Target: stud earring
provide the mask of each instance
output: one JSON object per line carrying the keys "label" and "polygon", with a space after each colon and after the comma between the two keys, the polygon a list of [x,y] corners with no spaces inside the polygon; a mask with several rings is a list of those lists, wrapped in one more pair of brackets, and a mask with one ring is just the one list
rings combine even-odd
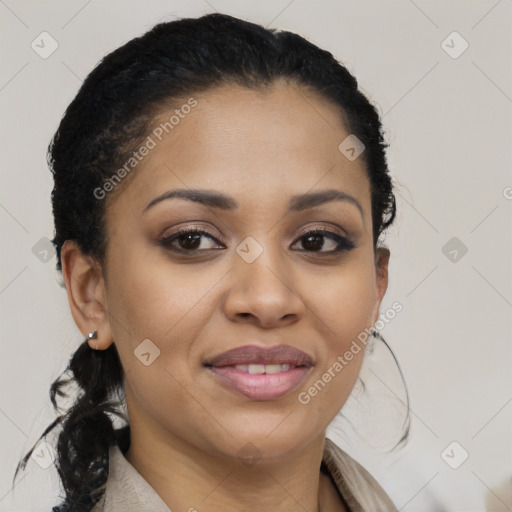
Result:
{"label": "stud earring", "polygon": [[[90,341],[98,338],[98,331],[96,330],[94,330],[88,333],[87,337],[86,341]],[[93,349],[98,350],[98,348],[99,348],[97,343],[94,343]]]}

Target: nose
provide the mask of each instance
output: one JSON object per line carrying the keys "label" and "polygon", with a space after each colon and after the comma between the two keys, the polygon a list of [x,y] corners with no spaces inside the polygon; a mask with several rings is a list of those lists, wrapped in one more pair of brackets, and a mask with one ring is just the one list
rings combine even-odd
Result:
{"label": "nose", "polygon": [[277,254],[273,256],[265,249],[261,255],[250,263],[237,255],[234,255],[233,267],[230,273],[231,279],[228,291],[223,305],[226,316],[232,321],[240,323],[250,323],[263,328],[270,328],[288,325],[295,323],[304,315],[305,305],[297,290],[296,281],[293,277],[293,273],[283,257]]}

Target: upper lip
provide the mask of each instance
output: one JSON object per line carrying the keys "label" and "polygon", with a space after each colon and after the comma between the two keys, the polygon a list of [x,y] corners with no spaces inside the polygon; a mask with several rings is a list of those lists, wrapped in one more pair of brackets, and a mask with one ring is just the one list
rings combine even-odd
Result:
{"label": "upper lip", "polygon": [[248,364],[289,364],[295,366],[305,366],[309,367],[313,365],[313,359],[305,353],[289,345],[279,345],[271,347],[262,347],[254,345],[248,345],[235,348],[222,353],[208,360],[205,364],[207,366],[219,367]]}

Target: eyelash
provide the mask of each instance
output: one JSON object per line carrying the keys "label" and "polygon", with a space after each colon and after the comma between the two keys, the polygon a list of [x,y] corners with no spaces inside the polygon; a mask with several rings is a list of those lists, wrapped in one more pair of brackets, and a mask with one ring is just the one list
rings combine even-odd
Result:
{"label": "eyelash", "polygon": [[[336,254],[354,249],[355,245],[352,241],[334,232],[324,228],[314,228],[305,232],[295,241],[293,245],[299,241],[309,236],[316,235],[324,236],[333,240],[338,243],[338,247],[336,249],[329,251],[310,251],[304,250],[304,252],[317,254],[325,254],[329,255]],[[172,246],[172,243],[185,235],[192,234],[203,235],[211,239],[217,243],[221,243],[216,238],[206,231],[199,228],[191,227],[184,227],[186,228],[181,228],[175,233],[159,240],[160,245],[174,252],[181,253],[190,253],[194,254],[216,249],[205,249],[201,250],[195,249],[190,250],[182,249]]]}

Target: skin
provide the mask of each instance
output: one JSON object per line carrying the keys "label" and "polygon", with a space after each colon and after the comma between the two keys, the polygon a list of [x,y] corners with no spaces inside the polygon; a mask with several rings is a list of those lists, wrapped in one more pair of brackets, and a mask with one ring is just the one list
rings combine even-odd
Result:
{"label": "skin", "polygon": [[[298,510],[345,510],[329,480],[319,472],[326,428],[345,403],[357,379],[364,353],[363,349],[306,406],[298,402],[298,393],[308,389],[349,347],[358,334],[375,324],[387,286],[389,250],[382,248],[374,252],[371,213],[370,187],[362,157],[350,162],[337,148],[349,133],[335,107],[316,94],[278,81],[265,91],[226,85],[194,96],[199,103],[135,169],[121,192],[109,199],[106,220],[109,242],[103,266],[82,252],[72,240],[62,248],[63,273],[73,318],[84,335],[97,328],[99,339],[90,341],[91,348],[102,350],[115,343],[125,372],[125,392],[133,440],[126,457],[172,510],[230,511],[247,510]],[[205,369],[204,360],[240,345],[267,345],[289,344],[311,355],[315,364],[301,387],[277,400],[255,401],[229,390]],[[226,211],[182,199],[168,199],[143,212],[148,203],[165,192],[177,188],[214,190],[230,196],[240,204],[236,210]],[[290,196],[332,188],[350,194],[361,205],[362,213],[349,201],[333,201],[299,212],[286,212]],[[201,227],[216,239],[201,237],[200,255],[177,254],[157,241],[185,226]],[[355,249],[331,254],[338,242],[326,236],[317,240],[318,246],[311,249],[301,236],[309,228],[325,228],[354,242]],[[145,367],[133,352],[147,338],[160,348],[160,356]],[[243,260],[235,250],[250,235],[264,250],[251,264]],[[255,464],[245,464],[237,454],[250,442],[261,457]],[[175,107],[161,114],[167,120]]]}

